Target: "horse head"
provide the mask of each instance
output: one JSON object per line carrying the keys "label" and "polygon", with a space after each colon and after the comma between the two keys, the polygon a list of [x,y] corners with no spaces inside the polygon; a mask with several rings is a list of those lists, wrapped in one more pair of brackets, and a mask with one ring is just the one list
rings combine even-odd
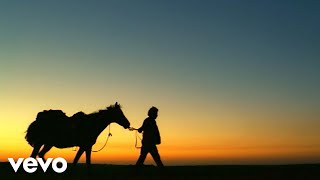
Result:
{"label": "horse head", "polygon": [[130,123],[122,111],[121,108],[120,103],[119,105],[116,101],[115,105],[110,105],[112,106],[107,107],[108,114],[110,119],[112,120],[110,121],[117,123],[122,126],[122,127],[126,129],[130,127]]}

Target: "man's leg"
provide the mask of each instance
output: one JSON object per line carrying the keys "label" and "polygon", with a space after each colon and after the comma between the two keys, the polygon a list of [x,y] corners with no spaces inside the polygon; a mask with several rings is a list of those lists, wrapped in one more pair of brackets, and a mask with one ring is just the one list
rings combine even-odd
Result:
{"label": "man's leg", "polygon": [[139,158],[136,163],[137,166],[142,166],[144,162],[149,151],[148,148],[149,150],[149,148],[143,145],[142,145]]}
{"label": "man's leg", "polygon": [[152,156],[158,167],[164,167],[164,166],[162,162],[156,146],[155,144],[154,147],[153,145],[151,149],[150,147],[150,152]]}

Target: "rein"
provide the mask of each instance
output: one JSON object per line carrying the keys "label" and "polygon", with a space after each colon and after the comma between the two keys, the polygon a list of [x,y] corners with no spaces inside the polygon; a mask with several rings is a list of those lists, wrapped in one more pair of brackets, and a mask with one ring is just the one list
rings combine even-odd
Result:
{"label": "rein", "polygon": [[[96,150],[91,150],[91,152],[98,152],[105,148],[105,146],[106,146],[109,139],[112,135],[111,132],[111,122],[109,125],[109,131],[108,136],[104,144],[100,149]],[[71,150],[76,151],[77,151],[77,148],[75,147]]]}
{"label": "rein", "polygon": [[106,145],[109,139],[109,137],[111,137],[112,136],[111,131],[111,122],[109,125],[109,131],[108,136],[106,140],[104,145],[98,150],[90,150],[93,152],[98,152],[105,148]]}
{"label": "rein", "polygon": [[[112,136],[111,129],[111,124],[109,124],[109,131],[108,136],[104,144],[100,149],[96,150],[91,150],[91,152],[98,152],[104,149],[106,146],[110,137]],[[142,146],[138,146],[138,140],[140,141],[143,139],[139,136],[138,131],[137,129],[132,129],[135,130],[135,148],[140,149],[141,147]],[[71,150],[76,151],[77,151],[77,148],[75,147]]]}
{"label": "rein", "polygon": [[138,138],[141,142],[141,137],[139,135],[137,130],[135,130],[135,148],[140,149],[141,147],[142,146],[138,146]]}

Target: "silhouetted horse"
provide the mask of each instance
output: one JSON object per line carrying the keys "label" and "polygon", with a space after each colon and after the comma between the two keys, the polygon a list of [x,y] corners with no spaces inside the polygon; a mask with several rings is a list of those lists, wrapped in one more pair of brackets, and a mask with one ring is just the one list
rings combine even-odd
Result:
{"label": "silhouetted horse", "polygon": [[[25,138],[29,144],[34,148],[30,157],[36,158],[37,154],[41,159],[54,146],[58,148],[64,148],[78,146],[80,147],[74,159],[73,164],[76,164],[85,150],[86,154],[86,164],[90,166],[91,152],[92,146],[94,145],[98,136],[110,123],[115,122],[127,129],[130,127],[130,123],[123,113],[119,104],[116,103],[110,106],[105,109],[88,115],[82,112],[78,112],[71,117],[66,116],[61,110],[51,110],[38,113],[36,120],[29,125]],[[39,151],[42,146],[43,147],[39,153]]]}

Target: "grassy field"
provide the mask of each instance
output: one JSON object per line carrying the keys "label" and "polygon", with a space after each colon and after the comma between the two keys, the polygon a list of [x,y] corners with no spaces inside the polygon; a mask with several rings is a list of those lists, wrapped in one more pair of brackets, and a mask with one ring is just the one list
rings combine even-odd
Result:
{"label": "grassy field", "polygon": [[45,179],[43,180],[50,179],[129,179],[133,180],[138,179],[193,179],[197,180],[199,179],[234,180],[241,179],[239,180],[266,179],[282,179],[280,180],[289,179],[301,179],[306,180],[311,179],[320,180],[320,164],[300,165],[223,165],[201,166],[169,166],[162,170],[159,169],[153,166],[147,166],[138,169],[134,166],[128,165],[108,165],[96,164],[92,165],[90,171],[84,164],[80,164],[73,169],[69,164],[67,171],[61,174],[54,173],[51,168],[44,174],[41,169],[32,174],[29,174],[23,171],[22,165],[16,174],[9,163],[0,163],[0,179]]}

